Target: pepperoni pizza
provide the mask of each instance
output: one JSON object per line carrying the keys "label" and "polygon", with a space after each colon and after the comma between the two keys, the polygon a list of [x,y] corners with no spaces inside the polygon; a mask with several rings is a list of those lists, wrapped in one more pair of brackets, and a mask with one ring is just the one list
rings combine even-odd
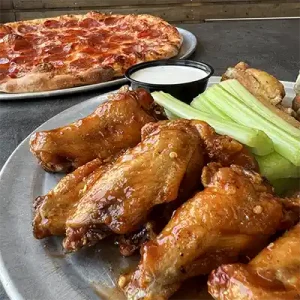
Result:
{"label": "pepperoni pizza", "polygon": [[127,68],[135,64],[146,61],[173,57],[177,54],[181,45],[181,37],[177,29],[160,18],[149,15],[125,15],[105,14],[94,12],[90,12],[84,15],[65,15],[59,17],[9,23],[0,26],[0,91],[8,93],[34,92],[60,89],[108,81],[123,75]]}

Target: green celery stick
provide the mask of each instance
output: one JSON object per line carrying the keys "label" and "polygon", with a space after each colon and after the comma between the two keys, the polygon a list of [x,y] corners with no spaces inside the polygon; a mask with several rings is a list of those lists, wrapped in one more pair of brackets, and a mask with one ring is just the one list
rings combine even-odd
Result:
{"label": "green celery stick", "polygon": [[272,140],[274,144],[274,149],[280,154],[289,160],[297,166],[300,166],[300,142],[299,138],[289,134],[285,131],[275,125],[267,119],[258,114],[253,110],[246,105],[239,99],[233,96],[228,92],[221,88],[220,85],[214,85],[205,92],[205,96],[215,103],[221,109],[235,121],[239,124],[260,130],[264,131]]}
{"label": "green celery stick", "polygon": [[218,116],[224,119],[231,120],[231,118],[229,117],[212,103],[209,100],[204,94],[200,94],[200,95],[193,99],[193,100],[190,105],[195,108],[202,111],[209,113],[213,115]]}
{"label": "green celery stick", "polygon": [[165,113],[168,119],[170,120],[174,120],[180,118],[174,114],[173,113],[166,109],[165,108]]}
{"label": "green celery stick", "polygon": [[300,179],[298,178],[278,178],[280,179],[270,180],[270,182],[274,188],[276,194],[282,197],[289,196],[291,191],[295,191],[299,189],[300,183]]}
{"label": "green celery stick", "polygon": [[281,178],[300,178],[300,167],[298,167],[294,165],[288,160],[279,154],[275,152],[265,156],[256,156],[256,159],[259,165],[260,170],[261,174],[267,178],[269,180],[273,180]]}
{"label": "green celery stick", "polygon": [[274,108],[272,104],[268,103],[264,104],[253,96],[244,86],[237,81],[238,80],[232,79],[234,80],[227,80],[220,83],[219,86],[228,92],[235,97],[243,101],[243,103],[266,119],[267,119],[275,125],[288,133],[296,137],[300,137],[300,130],[290,124],[274,112]]}
{"label": "green celery stick", "polygon": [[206,122],[210,125],[215,129],[217,133],[227,135],[248,146],[254,149],[256,153],[259,153],[259,155],[266,155],[270,153],[274,150],[272,141],[268,137],[264,132],[237,124],[230,121],[224,120],[218,117],[210,115],[204,112],[195,109],[187,104],[180,101],[169,94],[162,92],[153,92],[152,95],[155,101],[160,105],[171,112],[179,117],[187,119],[196,119],[201,120]]}

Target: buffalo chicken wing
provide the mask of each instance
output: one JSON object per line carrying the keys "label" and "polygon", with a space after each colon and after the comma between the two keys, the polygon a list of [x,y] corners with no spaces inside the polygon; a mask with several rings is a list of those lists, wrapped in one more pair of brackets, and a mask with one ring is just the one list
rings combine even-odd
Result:
{"label": "buffalo chicken wing", "polygon": [[271,187],[256,173],[238,166],[222,167],[218,164],[212,163],[203,169],[202,180],[205,190],[198,193],[178,209],[162,232],[154,240],[150,241],[143,246],[141,251],[142,259],[136,271],[131,275],[120,277],[119,284],[125,291],[127,298],[131,300],[146,300],[168,299],[180,286],[183,281],[191,277],[208,273],[223,263],[236,262],[240,256],[252,256],[265,246],[268,239],[280,225],[283,215],[282,204],[273,196]]}
{"label": "buffalo chicken wing", "polygon": [[297,224],[294,228],[284,234],[283,236],[267,247],[252,260],[248,265],[240,264],[222,265],[211,273],[208,283],[210,293],[215,299],[224,300],[291,300],[300,299],[300,224]]}
{"label": "buffalo chicken wing", "polygon": [[34,207],[33,232],[35,237],[39,239],[54,235],[65,235],[66,227],[66,221],[68,218],[74,211],[78,202],[100,177],[108,169],[121,153],[104,161],[99,159],[95,159],[78,168],[61,179],[54,189],[50,190],[46,195],[37,197],[34,202]]}
{"label": "buffalo chicken wing", "polygon": [[[68,250],[76,250],[83,246],[93,244],[102,238],[104,232],[112,232],[116,234],[125,234],[136,231],[147,221],[147,217],[154,206],[172,201],[177,198],[179,189],[185,174],[189,168],[197,169],[199,174],[201,172],[204,162],[201,140],[196,129],[187,122],[177,122],[168,126],[163,123],[161,127],[155,124],[148,124],[144,130],[142,142],[135,147],[129,150],[116,161],[114,165],[97,180],[93,186],[80,200],[74,213],[67,221],[66,239],[63,246]],[[195,185],[200,180],[194,176],[190,185]]]}
{"label": "buffalo chicken wing", "polygon": [[156,121],[157,115],[151,95],[141,88],[135,91],[130,91],[123,89],[117,93],[112,95],[108,101],[101,105],[90,115],[69,125],[48,131],[35,132],[30,139],[30,150],[38,159],[41,165],[45,170],[53,172],[66,172],[76,168],[96,158],[105,159],[119,152],[120,150],[132,147],[139,143],[141,138],[141,129],[146,123]]}
{"label": "buffalo chicken wing", "polygon": [[239,81],[244,87],[267,107],[267,108],[292,125],[300,129],[300,123],[297,119],[297,113],[292,108],[288,108],[283,106],[282,101],[285,96],[285,92],[283,84],[273,76],[264,71],[258,69],[250,68],[249,65],[243,62],[239,62],[235,67],[229,67],[223,75],[221,80],[234,79]]}

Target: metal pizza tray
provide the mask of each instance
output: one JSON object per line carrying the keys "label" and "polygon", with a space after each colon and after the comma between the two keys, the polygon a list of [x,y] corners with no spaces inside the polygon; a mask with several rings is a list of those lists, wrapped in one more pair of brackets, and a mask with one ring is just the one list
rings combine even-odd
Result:
{"label": "metal pizza tray", "polygon": [[[106,82],[89,85],[58,90],[41,92],[27,93],[12,94],[0,93],[0,101],[7,100],[20,100],[24,99],[29,100],[33,100],[37,98],[42,98],[56,96],[71,94],[79,92],[91,91],[97,89],[105,88],[123,84],[124,84],[128,81],[124,78],[120,78],[122,79],[118,79]],[[194,34],[186,30],[181,28],[177,28],[183,39],[183,42],[179,54],[175,58],[181,59],[185,59],[189,57],[195,50],[197,45],[197,40]]]}
{"label": "metal pizza tray", "polygon": [[[115,287],[119,274],[133,268],[139,260],[139,256],[127,258],[121,256],[117,248],[111,240],[104,240],[96,246],[72,254],[64,255],[61,244],[63,239],[56,237],[40,240],[34,239],[32,232],[32,202],[35,197],[45,194],[56,185],[62,175],[47,173],[41,168],[29,150],[29,137],[27,137],[11,155],[0,173],[0,189],[1,193],[0,210],[0,279],[10,299],[17,300],[124,300],[124,296]],[[50,129],[65,125],[91,113],[100,104],[107,100],[107,93],[88,100],[72,107],[60,113],[36,129],[38,131]],[[182,289],[169,300],[207,300],[212,299],[208,294],[205,278],[201,285],[198,277],[195,282],[186,283]],[[295,95],[293,89],[294,82],[283,82],[286,92],[286,102],[290,103]],[[220,77],[212,76],[209,81],[208,86],[220,81]]]}

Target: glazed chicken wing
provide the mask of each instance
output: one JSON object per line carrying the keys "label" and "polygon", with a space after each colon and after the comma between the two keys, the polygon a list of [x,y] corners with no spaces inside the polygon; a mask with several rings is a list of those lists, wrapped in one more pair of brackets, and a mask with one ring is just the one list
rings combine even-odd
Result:
{"label": "glazed chicken wing", "polygon": [[90,185],[98,176],[99,172],[95,171],[102,165],[100,159],[96,159],[80,167],[60,180],[56,187],[46,195],[37,197],[34,202],[35,215],[33,221],[33,232],[35,237],[39,239],[52,235],[65,235],[65,222],[69,215],[75,208],[76,203],[80,199],[89,184]]}
{"label": "glazed chicken wing", "polygon": [[33,134],[30,140],[30,150],[38,159],[43,168],[48,171],[57,172],[65,172],[76,168],[96,158],[105,159],[117,153],[121,150],[134,146],[141,141],[141,128],[149,122],[155,122],[156,116],[151,95],[141,88],[135,91],[129,91],[125,89],[121,89],[118,93],[112,95],[109,101],[102,104],[90,115],[67,126],[47,131],[38,132]]}
{"label": "glazed chicken wing", "polygon": [[223,75],[221,80],[232,79],[236,79],[248,90],[255,96],[259,99],[262,99],[274,105],[280,104],[285,95],[284,85],[281,83],[273,76],[264,71],[258,69],[250,68],[249,65],[243,62],[239,62],[235,67],[229,67]]}
{"label": "glazed chicken wing", "polygon": [[287,232],[279,239],[272,243],[261,252],[247,265],[241,264],[223,265],[211,273],[208,284],[210,294],[216,299],[223,300],[291,300],[300,299],[300,224],[297,224],[294,228]]}
{"label": "glazed chicken wing", "polygon": [[234,79],[239,81],[244,87],[267,107],[267,108],[275,113],[292,125],[300,129],[300,122],[296,120],[297,115],[295,111],[291,108],[284,107],[282,104],[282,101],[285,95],[285,92],[283,84],[273,76],[264,71],[257,69],[248,67],[250,66],[244,62],[240,62],[234,67],[229,67],[223,75],[221,80]]}
{"label": "glazed chicken wing", "polygon": [[[202,142],[196,129],[187,122],[175,122],[167,126],[163,123],[160,127],[155,124],[148,124],[143,130],[142,142],[135,147],[126,151],[106,173],[98,179],[90,190],[80,200],[76,210],[67,221],[67,228],[64,246],[67,250],[75,250],[83,246],[93,244],[102,238],[103,232],[113,232],[118,235],[133,232],[146,222],[146,218],[154,206],[172,201],[177,198],[180,185],[188,168],[197,168],[200,174],[204,163],[202,147]],[[196,184],[200,179],[196,177],[191,185]]]}
{"label": "glazed chicken wing", "polygon": [[234,165],[230,167],[222,167],[218,164],[212,163],[203,169],[202,180],[205,187],[204,191],[198,193],[179,208],[161,233],[154,240],[150,241],[143,246],[141,251],[142,259],[136,271],[131,275],[120,277],[119,284],[125,291],[127,298],[131,300],[161,300],[168,299],[180,286],[182,282],[188,278],[199,275],[206,274],[224,262],[236,262],[240,256],[252,255],[264,247],[269,236],[273,234],[280,225],[283,215],[282,206],[272,193],[271,187],[256,173]]}
{"label": "glazed chicken wing", "polygon": [[[103,174],[80,200],[74,213],[67,220],[66,238],[64,242],[64,247],[69,250],[75,250],[83,246],[93,244],[103,237],[103,232],[112,232],[116,234],[126,234],[136,231],[145,223],[152,208],[160,204],[169,203],[176,199],[180,202],[181,195],[191,194],[199,185],[201,172],[207,158],[216,160],[229,164],[235,161],[243,164],[250,168],[257,168],[255,160],[242,145],[227,137],[221,137],[206,123],[200,121],[179,120],[175,121],[164,121],[157,123],[149,123],[142,129],[142,142],[135,147],[129,150],[116,161],[110,169]],[[219,155],[222,149],[225,154]]]}
{"label": "glazed chicken wing", "polygon": [[34,210],[35,210],[33,222],[33,232],[35,237],[39,239],[54,235],[65,235],[66,227],[66,221],[70,215],[72,215],[78,202],[100,177],[108,169],[121,153],[104,161],[99,159],[95,159],[78,168],[61,179],[54,189],[50,190],[46,195],[37,197],[34,202]]}

